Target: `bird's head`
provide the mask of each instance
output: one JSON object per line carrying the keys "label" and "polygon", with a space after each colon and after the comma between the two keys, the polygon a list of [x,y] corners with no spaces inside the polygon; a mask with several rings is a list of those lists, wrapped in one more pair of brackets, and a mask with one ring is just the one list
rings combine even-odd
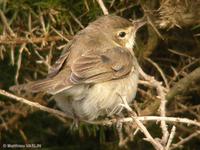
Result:
{"label": "bird's head", "polygon": [[94,27],[95,28],[101,33],[105,36],[101,38],[109,39],[109,43],[111,39],[112,41],[112,42],[118,46],[123,47],[125,47],[129,49],[132,49],[135,43],[135,38],[137,30],[141,27],[146,23],[144,20],[145,19],[137,20],[132,22],[125,19],[121,17],[112,15],[106,15],[108,16],[103,16],[98,19],[89,25],[90,27]]}

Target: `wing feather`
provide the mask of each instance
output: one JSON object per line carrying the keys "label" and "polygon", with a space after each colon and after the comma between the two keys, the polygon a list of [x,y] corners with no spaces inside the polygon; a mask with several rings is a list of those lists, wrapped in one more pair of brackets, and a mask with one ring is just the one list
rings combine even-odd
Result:
{"label": "wing feather", "polygon": [[133,57],[127,49],[119,47],[116,47],[104,50],[88,51],[81,55],[77,58],[69,65],[65,65],[64,63],[69,55],[67,50],[61,57],[57,62],[50,74],[46,79],[36,81],[25,84],[20,85],[11,87],[11,91],[12,90],[16,91],[18,89],[25,90],[33,92],[40,92],[42,91],[54,94],[69,88],[75,84],[83,84],[96,83],[108,81],[126,77],[131,71],[133,67]]}
{"label": "wing feather", "polygon": [[126,76],[131,70],[133,65],[132,55],[131,54],[127,49],[119,47],[116,47],[102,51],[91,51],[87,52],[76,59],[73,63],[71,67],[72,73],[70,77],[70,80],[74,83],[78,84],[79,83],[91,83],[108,81],[113,79],[122,78]]}

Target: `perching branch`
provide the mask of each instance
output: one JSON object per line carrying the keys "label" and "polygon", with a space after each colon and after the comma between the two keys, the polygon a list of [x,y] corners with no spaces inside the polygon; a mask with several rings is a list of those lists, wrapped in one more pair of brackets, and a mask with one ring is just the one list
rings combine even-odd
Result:
{"label": "perching branch", "polygon": [[58,110],[57,110],[50,108],[44,106],[39,104],[40,103],[32,102],[26,99],[15,95],[0,89],[0,95],[3,95],[7,97],[22,103],[28,105],[32,107],[34,107],[46,112],[56,115],[67,118],[69,118],[66,114]]}
{"label": "perching branch", "polygon": [[[66,118],[72,119],[73,118],[69,118],[66,114],[61,111],[46,107],[38,103],[34,102],[32,102],[26,99],[15,95],[5,91],[5,90],[0,89],[0,95],[1,95],[5,96],[14,100],[30,106],[33,107],[37,108],[43,111],[56,115]],[[141,121],[163,121],[163,120],[167,122],[176,123],[183,123],[189,125],[194,125],[198,127],[200,127],[200,122],[199,122],[185,118],[172,117],[168,117],[152,116],[138,116],[134,118],[136,118]],[[133,118],[131,117],[125,117],[127,118],[115,119],[108,120],[96,121],[83,121],[88,123],[102,125],[110,125],[114,124],[118,121],[123,123],[126,122],[133,122]]]}

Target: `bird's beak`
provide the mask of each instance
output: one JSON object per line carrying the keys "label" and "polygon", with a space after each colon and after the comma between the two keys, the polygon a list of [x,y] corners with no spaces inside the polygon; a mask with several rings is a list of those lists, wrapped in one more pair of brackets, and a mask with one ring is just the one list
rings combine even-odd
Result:
{"label": "bird's beak", "polygon": [[146,19],[144,16],[143,18],[136,20],[132,21],[133,27],[134,25],[134,30],[136,31],[147,23]]}

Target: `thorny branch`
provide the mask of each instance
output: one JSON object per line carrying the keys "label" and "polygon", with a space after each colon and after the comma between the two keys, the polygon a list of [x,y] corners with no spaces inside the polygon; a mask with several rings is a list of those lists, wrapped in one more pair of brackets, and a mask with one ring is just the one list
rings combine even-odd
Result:
{"label": "thorny branch", "polygon": [[174,87],[172,88],[171,89],[166,96],[166,97],[168,101],[172,101],[174,97],[182,93],[185,93],[186,92],[188,88],[192,86],[192,84],[197,83],[199,80],[200,82],[200,67],[197,68],[185,77],[178,81]]}
{"label": "thorny branch", "polygon": [[[167,88],[163,87],[160,82],[157,81],[153,78],[145,74],[141,68],[140,73],[142,78],[146,80],[146,81],[139,82],[146,86],[151,87],[156,89],[159,101],[154,102],[160,106],[160,116],[136,116],[132,110],[128,105],[124,105],[126,109],[130,112],[129,116],[123,117],[125,118],[96,121],[91,122],[83,120],[83,122],[99,125],[111,125],[120,123],[123,124],[130,123],[133,125],[137,124],[138,129],[137,127],[136,131],[141,130],[156,149],[174,149],[181,146],[192,138],[199,135],[199,130],[196,132],[191,134],[187,137],[181,140],[177,144],[172,144],[173,138],[175,138],[175,130],[177,126],[173,126],[169,134],[167,123],[174,124],[179,123],[188,125],[192,125],[200,129],[200,121],[191,120],[186,118],[172,117],[166,117],[166,100],[172,101],[176,96],[185,92],[194,83],[200,79],[200,71],[198,67],[191,73],[187,76],[178,81],[173,88],[169,89],[170,85],[170,80],[168,84],[169,79],[165,75],[161,68],[155,62],[151,62],[157,69],[161,75],[164,82]],[[4,29],[7,34],[0,35],[0,43],[5,52],[4,45],[11,45],[12,47],[11,55],[14,59],[14,46],[19,45],[21,46],[20,52],[22,53],[23,49],[29,44],[33,44],[34,45],[39,44],[43,45],[44,43],[65,40],[67,43],[73,36],[64,35],[55,28],[51,27],[51,28],[57,35],[48,35],[49,33],[46,22],[44,21],[44,17],[42,13],[39,14],[39,19],[42,30],[42,34],[38,38],[32,34],[32,30],[34,30],[31,25],[31,16],[29,13],[29,32],[23,37],[17,37],[18,34],[13,31],[9,22],[4,13],[0,9],[0,19],[4,25]],[[58,110],[46,107],[36,102],[32,102],[27,99],[14,95],[3,90],[0,90],[0,94],[24,104],[40,110],[45,111],[51,114],[65,118],[70,119],[66,114]],[[145,123],[150,121],[153,122],[161,122],[161,126],[163,135],[161,142],[156,139],[152,137],[148,130],[145,126]],[[188,106],[177,103],[177,106],[182,108],[174,110],[171,114],[175,112],[181,112],[185,111],[190,108],[191,108],[190,112],[196,116],[200,113],[194,112],[199,110],[200,106]],[[10,118],[9,122],[5,122],[3,117],[0,116],[0,118],[3,122],[0,126],[8,129],[7,123],[12,124],[16,120],[20,118],[20,114],[18,114],[12,118]],[[164,39],[151,18],[148,18],[149,23],[158,36],[164,40]],[[109,14],[108,10],[105,6],[103,0],[97,0],[98,4],[105,15]],[[72,19],[82,28],[84,28],[80,20],[80,17],[76,17],[74,13],[70,12]],[[130,4],[129,6],[121,9],[117,9],[115,13],[122,13],[124,10],[132,8],[136,4]],[[21,61],[20,54],[17,62],[18,68],[17,66],[16,82],[18,78]],[[190,63],[181,69],[181,73],[185,68],[189,68],[190,65],[195,63],[200,60],[195,60]],[[68,20],[68,24],[70,29],[70,33],[74,35],[73,26]],[[0,57],[4,57],[1,54],[3,50],[0,50]],[[114,5],[114,1],[112,1],[111,6]],[[157,46],[158,41],[156,39],[156,44]],[[154,50],[156,46],[152,46]],[[176,72],[176,67],[173,72]],[[178,71],[176,78],[179,74]],[[123,141],[123,137],[121,134],[122,139]],[[145,94],[150,94],[146,92]]]}
{"label": "thorny branch", "polygon": [[171,150],[175,149],[176,148],[180,147],[185,143],[192,139],[193,137],[198,136],[200,135],[200,130],[198,130],[198,131],[194,133],[183,139],[182,139],[177,143],[172,145],[172,146]]}
{"label": "thorny branch", "polygon": [[[122,122],[120,123],[131,122],[135,122],[143,133],[146,135],[148,141],[150,141],[155,148],[161,150],[159,149],[164,149],[164,148],[161,144],[156,141],[155,141],[146,128],[141,121],[156,121],[173,122],[177,122],[189,124],[194,125],[200,127],[200,123],[186,118],[165,117],[151,116],[143,116],[145,117],[139,116],[139,117],[135,115],[131,108],[130,108],[128,104],[125,103],[124,106],[127,110],[131,112],[131,117],[118,119],[114,119],[106,121],[96,121],[92,122],[83,120],[85,122],[93,124],[108,125],[113,125],[111,124]],[[19,102],[23,103],[32,107],[34,107],[49,113],[60,116],[66,118],[71,119],[73,118],[70,118],[64,113],[58,110],[53,109],[43,106],[38,103],[34,102],[32,102],[24,98],[14,95],[3,90],[0,90],[0,94],[15,100]],[[170,143],[171,143],[174,132],[175,132],[174,129],[173,129],[171,134],[170,134],[168,142],[166,147],[169,147]]]}
{"label": "thorny branch", "polygon": [[52,109],[39,104],[40,103],[32,102],[24,98],[20,97],[17,96],[12,94],[0,89],[0,94],[10,98],[17,101],[30,106],[33,107],[37,108],[46,112],[48,112],[52,114],[61,116],[66,118],[67,117],[66,114],[58,110]]}
{"label": "thorny branch", "polygon": [[[62,117],[72,119],[64,113],[58,110],[52,109],[35,102],[31,102],[31,101],[21,97],[15,95],[0,89],[0,95],[3,95],[7,97],[22,103],[32,107],[38,108],[40,110],[47,112],[51,114],[57,115]],[[183,123],[189,125],[194,125],[198,127],[200,127],[200,122],[194,121],[186,118],[170,117],[151,116],[136,116],[138,117],[134,117],[141,121],[164,121],[162,120],[169,122],[175,123],[175,122],[179,123]],[[123,123],[128,122],[132,122],[133,120],[133,118],[131,117],[125,117],[127,118],[122,118],[118,120],[116,119],[107,120],[97,121],[85,121],[85,122],[94,124],[103,125],[110,125],[114,124],[118,121]]]}
{"label": "thorny branch", "polygon": [[[144,71],[140,68],[139,67],[139,72],[141,75],[145,80],[149,81],[148,84],[153,87],[156,88],[158,96],[157,96],[160,100],[161,104],[160,102],[160,113],[161,117],[165,117],[166,115],[166,102],[167,102],[165,97],[166,95],[166,93],[167,89],[166,89],[160,84],[163,84],[159,82],[152,77],[143,72]],[[165,120],[162,120],[161,123],[161,127],[163,135],[162,139],[162,143],[165,145],[167,142],[167,141],[169,134]]]}
{"label": "thorny branch", "polygon": [[[19,37],[14,38],[12,37],[13,38],[6,36],[0,36],[0,44],[10,45],[14,44],[12,45],[16,44],[20,44],[20,45],[24,43],[33,43],[37,44],[38,43],[42,43],[44,41],[49,42],[54,41],[58,41],[63,40],[63,37],[59,36],[54,36],[38,37],[29,38]],[[70,40],[71,38],[72,40],[72,36],[66,35],[65,38]]]}

